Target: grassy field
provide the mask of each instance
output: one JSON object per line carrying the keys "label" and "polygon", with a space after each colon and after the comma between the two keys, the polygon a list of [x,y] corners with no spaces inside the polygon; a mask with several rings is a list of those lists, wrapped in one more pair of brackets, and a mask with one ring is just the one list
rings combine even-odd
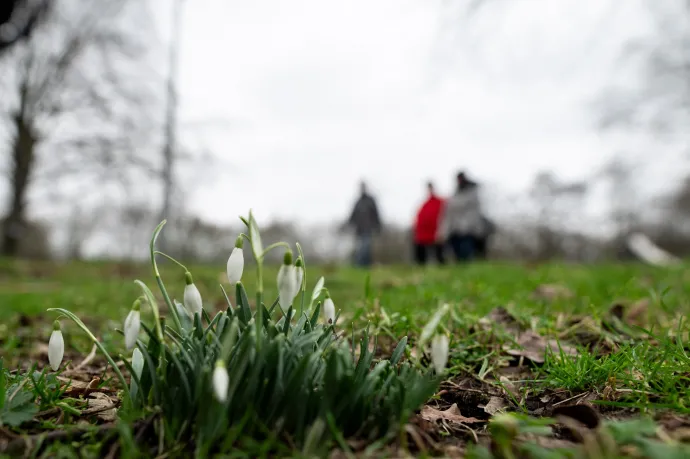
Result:
{"label": "grassy field", "polygon": [[[378,355],[388,357],[398,339],[409,336],[408,357],[423,352],[414,345],[423,327],[442,302],[451,307],[439,326],[450,335],[450,357],[446,377],[438,393],[408,423],[402,436],[370,453],[377,457],[405,455],[497,457],[690,457],[683,443],[690,438],[690,364],[688,326],[684,319],[690,308],[690,273],[685,269],[666,270],[638,265],[585,266],[557,264],[529,265],[487,263],[442,268],[380,267],[369,272],[346,268],[307,266],[308,292],[322,275],[340,313],[339,328],[347,333],[361,333],[367,326],[378,335]],[[5,368],[14,369],[8,378],[17,378],[36,362],[39,370],[47,365],[47,342],[55,316],[45,309],[59,306],[77,313],[112,353],[122,352],[122,338],[116,332],[140,291],[132,281],[139,278],[153,288],[155,284],[149,265],[102,263],[48,263],[1,261],[0,266],[0,351]],[[95,435],[113,420],[92,408],[88,390],[62,393],[61,400],[41,401],[40,411],[19,427],[0,424],[0,452],[15,455],[94,457],[118,454],[116,436]],[[75,326],[64,324],[67,375],[76,381],[72,388],[85,387],[97,377],[99,387],[117,386],[107,375],[103,359],[98,355],[70,375],[69,371],[85,359],[93,346]],[[224,267],[192,266],[191,270],[210,315],[226,306],[219,284],[224,281]],[[185,278],[179,269],[167,263],[161,271],[172,296],[181,301]],[[334,456],[363,455],[369,446],[350,438],[345,445],[334,445]],[[266,297],[274,299],[276,267],[267,267]],[[67,431],[70,426],[80,426],[80,436],[57,435],[40,441],[42,434]],[[242,281],[250,290],[256,281],[249,266]],[[30,435],[31,443],[21,444],[22,435]],[[507,418],[501,415],[506,411],[517,415]]]}

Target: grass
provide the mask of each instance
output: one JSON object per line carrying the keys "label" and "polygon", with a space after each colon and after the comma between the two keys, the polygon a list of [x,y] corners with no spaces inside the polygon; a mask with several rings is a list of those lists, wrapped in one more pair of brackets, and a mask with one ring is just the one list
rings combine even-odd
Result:
{"label": "grass", "polygon": [[[410,339],[409,357],[424,325],[442,302],[452,306],[439,325],[451,338],[447,380],[426,408],[408,424],[407,432],[396,445],[383,445],[377,454],[395,454],[403,447],[418,454],[487,457],[517,457],[529,449],[533,457],[564,457],[560,451],[576,452],[584,457],[605,457],[611,444],[618,445],[616,454],[646,457],[681,457],[689,452],[680,450],[690,422],[690,355],[686,318],[690,308],[690,279],[685,269],[664,270],[635,264],[586,266],[559,264],[527,265],[499,263],[446,267],[382,267],[367,271],[345,268],[311,266],[307,263],[308,292],[321,274],[341,314],[340,325],[348,333],[360,333],[368,324],[379,337],[379,355],[389,357],[395,342],[406,334]],[[20,368],[7,376],[6,386],[18,393],[32,386],[44,391],[22,427],[0,426],[0,451],[21,433],[63,432],[85,421],[95,429],[79,441],[63,436],[34,445],[29,449],[45,457],[79,451],[86,456],[101,457],[117,442],[123,452],[133,447],[138,425],[136,420],[103,436],[98,429],[109,422],[95,412],[87,389],[79,390],[77,382],[69,389],[48,370],[45,348],[54,317],[44,311],[52,307],[67,308],[79,316],[114,353],[122,352],[122,338],[116,332],[140,291],[133,281],[137,277],[152,287],[155,283],[149,266],[107,262],[59,263],[2,260],[0,266],[0,352],[6,368]],[[223,267],[189,266],[209,312],[225,307],[218,283],[223,281]],[[74,369],[91,350],[91,344],[76,328],[65,323],[66,358]],[[71,377],[87,384],[95,378],[98,389],[116,386],[99,356]],[[171,295],[181,301],[185,278],[179,269],[166,262],[161,270]],[[267,267],[265,294],[269,299],[277,296],[275,281],[277,267]],[[462,416],[475,421],[459,421],[445,411],[455,403]],[[252,291],[255,281],[249,266],[242,281]],[[348,447],[360,455],[367,448],[352,438]],[[263,446],[245,438],[243,445],[259,454]],[[558,429],[543,425],[551,418],[559,419]],[[504,410],[528,417],[503,418]],[[589,407],[585,414],[574,411],[571,406]],[[596,427],[588,423],[587,416],[596,417]],[[27,369],[31,378],[22,384]]]}

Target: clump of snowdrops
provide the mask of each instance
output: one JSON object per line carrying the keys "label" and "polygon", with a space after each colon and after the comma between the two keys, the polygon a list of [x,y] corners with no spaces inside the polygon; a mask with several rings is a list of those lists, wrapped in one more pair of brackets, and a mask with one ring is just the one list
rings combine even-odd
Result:
{"label": "clump of snowdrops", "polygon": [[[291,247],[283,242],[263,248],[257,223],[250,211],[248,219],[242,218],[249,234],[240,234],[227,262],[227,271],[230,293],[221,285],[228,307],[210,318],[190,272],[180,263],[155,249],[155,242],[166,221],[156,228],[150,243],[150,256],[156,282],[172,320],[162,317],[154,294],[143,282],[135,280],[143,293],[134,303],[124,322],[123,332],[126,348],[133,351],[131,360],[121,357],[132,379],[127,381],[108,352],[77,316],[63,308],[48,309],[75,322],[102,351],[122,385],[123,412],[130,419],[140,416],[155,419],[156,443],[170,446],[186,444],[200,457],[214,451],[228,451],[235,447],[239,438],[249,436],[258,440],[271,437],[312,451],[334,440],[343,445],[345,438],[354,436],[367,439],[389,438],[399,434],[410,415],[436,391],[448,354],[448,339],[437,334],[431,344],[435,373],[421,369],[420,365],[402,361],[408,337],[400,341],[389,359],[374,362],[374,350],[370,350],[368,332],[363,332],[357,353],[354,334],[350,343],[336,332],[338,313],[321,276],[308,296],[306,268],[301,247],[296,243],[298,255],[294,262]],[[286,251],[277,278],[279,295],[273,302],[265,302],[263,287],[263,260],[268,251],[281,248]],[[184,270],[185,285],[182,304],[171,298],[158,270],[157,255],[170,259]],[[245,239],[250,246],[256,261],[257,283],[253,308],[242,280]],[[49,344],[50,365],[57,371],[62,359],[64,342],[57,320]],[[147,325],[141,321],[141,308],[151,308],[153,322]],[[425,330],[428,338],[440,319],[438,313]]]}

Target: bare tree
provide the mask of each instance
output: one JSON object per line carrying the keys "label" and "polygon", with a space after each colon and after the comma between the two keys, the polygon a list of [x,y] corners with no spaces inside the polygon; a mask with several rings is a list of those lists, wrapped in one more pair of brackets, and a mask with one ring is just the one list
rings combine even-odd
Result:
{"label": "bare tree", "polygon": [[[163,154],[163,166],[161,177],[163,184],[163,201],[159,220],[170,219],[173,208],[173,193],[175,189],[175,181],[174,168],[176,156],[177,124],[177,73],[181,27],[182,0],[173,0],[173,23],[168,55],[169,67],[167,81],[167,103],[165,116]],[[167,250],[167,235],[161,234],[159,244],[162,250]]]}
{"label": "bare tree", "polygon": [[583,206],[583,201],[588,189],[587,184],[583,182],[567,183],[560,182],[551,172],[541,172],[536,176],[529,194],[536,204],[538,209],[538,214],[536,228],[536,234],[539,248],[537,258],[550,258],[568,251],[564,244],[564,234],[572,232],[571,228],[574,222],[582,219],[578,212]]}
{"label": "bare tree", "polygon": [[688,127],[690,123],[690,0],[670,0],[662,2],[645,2],[649,9],[654,27],[653,33],[649,36],[636,39],[630,43],[623,56],[623,64],[632,66],[641,73],[639,84],[622,88],[607,88],[606,94],[599,102],[598,108],[601,112],[601,126],[606,129],[648,130],[655,139],[683,139],[687,145],[690,138]]}
{"label": "bare tree", "polygon": [[70,177],[69,185],[81,184],[84,188],[70,191],[95,193],[108,180],[118,181],[126,186],[131,178],[127,171],[133,167],[148,172],[154,169],[145,156],[137,154],[144,114],[143,97],[137,78],[128,77],[125,62],[130,62],[139,56],[142,49],[129,24],[122,20],[129,7],[136,3],[125,0],[94,0],[87,3],[59,0],[42,25],[23,46],[15,47],[16,53],[4,62],[6,74],[13,70],[12,86],[7,91],[16,91],[15,101],[3,97],[0,109],[8,116],[11,135],[8,142],[10,197],[1,251],[8,256],[16,255],[26,217],[30,189],[44,178],[55,189],[63,178]]}
{"label": "bare tree", "polygon": [[29,38],[47,13],[51,3],[47,0],[4,0],[0,5],[0,55],[10,50],[12,46],[21,42],[21,40]]}

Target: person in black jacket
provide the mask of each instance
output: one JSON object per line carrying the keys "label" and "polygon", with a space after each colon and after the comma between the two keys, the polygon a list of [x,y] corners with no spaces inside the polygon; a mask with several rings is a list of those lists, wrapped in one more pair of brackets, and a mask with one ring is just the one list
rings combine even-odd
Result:
{"label": "person in black jacket", "polygon": [[373,236],[381,231],[381,223],[377,204],[375,200],[368,192],[366,183],[363,180],[360,184],[360,195],[354,206],[347,223],[343,226],[348,226],[354,228],[356,239],[356,246],[354,256],[354,263],[359,266],[363,267],[367,267],[372,264],[373,256]]}

